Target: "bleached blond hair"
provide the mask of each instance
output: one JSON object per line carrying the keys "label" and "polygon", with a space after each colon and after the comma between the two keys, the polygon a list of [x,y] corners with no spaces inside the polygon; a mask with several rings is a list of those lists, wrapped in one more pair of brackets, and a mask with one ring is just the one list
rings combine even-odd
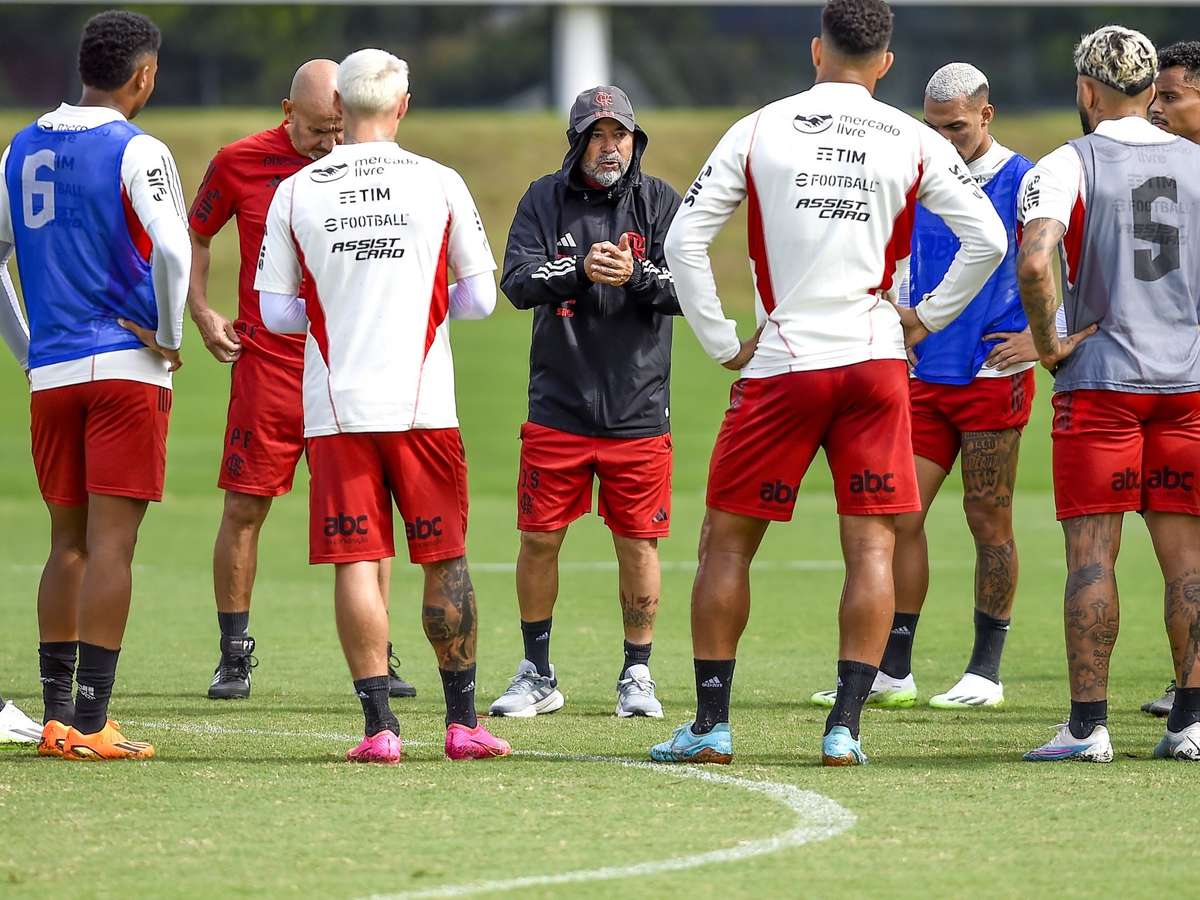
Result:
{"label": "bleached blond hair", "polygon": [[971,64],[960,62],[954,62],[943,66],[932,75],[925,89],[925,97],[935,102],[946,102],[962,98],[975,99],[986,95],[989,89],[989,83],[983,72]]}
{"label": "bleached blond hair", "polygon": [[1154,44],[1141,32],[1115,25],[1108,25],[1084,36],[1075,49],[1074,62],[1078,74],[1090,77],[1128,96],[1137,96],[1153,83],[1158,67],[1157,53]]}
{"label": "bleached blond hair", "polygon": [[346,110],[361,115],[372,115],[387,111],[408,93],[408,66],[406,62],[385,51],[377,49],[362,49],[349,55],[339,64],[337,72],[337,89]]}

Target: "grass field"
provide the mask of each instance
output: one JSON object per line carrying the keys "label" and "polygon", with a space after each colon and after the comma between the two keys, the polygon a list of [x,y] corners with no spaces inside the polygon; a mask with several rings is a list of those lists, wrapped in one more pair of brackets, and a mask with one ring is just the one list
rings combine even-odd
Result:
{"label": "grass field", "polygon": [[[470,884],[499,880],[529,897],[1037,896],[1158,896],[1191,882],[1190,842],[1197,808],[1199,769],[1148,758],[1162,725],[1136,711],[1170,676],[1159,579],[1143,528],[1131,517],[1119,569],[1126,615],[1114,662],[1110,723],[1119,757],[1111,766],[1031,765],[1018,761],[1065,714],[1067,699],[1061,618],[1062,550],[1049,492],[1048,379],[1041,372],[1036,415],[1025,440],[1016,508],[1022,578],[1004,671],[1008,706],[993,713],[870,712],[863,718],[869,768],[825,771],[816,764],[823,712],[805,705],[810,692],[832,685],[841,572],[829,479],[820,461],[808,476],[792,524],[771,528],[755,569],[753,617],[741,648],[734,702],[735,764],[713,781],[674,769],[625,766],[694,712],[688,606],[707,459],[731,378],[707,359],[681,321],[674,348],[675,513],[673,537],[663,542],[664,590],[653,663],[667,720],[617,720],[611,716],[621,637],[611,543],[595,517],[575,524],[566,546],[553,652],[568,706],[554,717],[491,723],[519,752],[497,763],[453,765],[441,758],[441,685],[419,625],[418,573],[400,566],[394,581],[392,635],[419,698],[393,702],[411,747],[399,768],[354,767],[339,760],[362,723],[333,627],[330,569],[307,567],[305,487],[278,501],[264,534],[252,626],[261,662],[249,702],[215,704],[203,696],[217,653],[209,564],[221,498],[215,487],[228,374],[205,354],[190,326],[176,392],[166,501],[150,510],[138,552],[134,604],[113,710],[130,735],[155,740],[160,756],[147,765],[75,766],[10,749],[0,752],[0,896],[276,896],[464,895]],[[480,607],[479,702],[484,708],[504,687],[522,653],[511,569],[516,551],[513,487],[524,402],[529,320],[506,306],[488,321],[454,325],[461,420],[471,463],[471,558]],[[14,365],[0,371],[0,525],[6,537],[0,550],[0,692],[39,712],[34,597],[48,533],[29,458],[26,384]],[[498,254],[517,198],[530,180],[559,164],[563,126],[549,117],[418,114],[401,131],[402,142],[459,168],[473,189]],[[933,582],[913,664],[923,699],[953,683],[969,654],[973,554],[953,478],[929,520]],[[277,121],[269,110],[147,114],[141,124],[169,142],[190,192],[218,144]],[[735,112],[647,114],[652,143],[646,167],[682,188]],[[1000,121],[998,136],[1029,155],[1043,153],[1077,129],[1074,113]],[[741,224],[727,230],[718,248],[718,277],[732,308],[750,309]],[[231,229],[217,242],[212,295],[233,297],[235,245]],[[541,876],[643,863],[635,878],[547,883]],[[722,850],[726,861],[669,872],[670,860]],[[5,113],[0,134],[11,134],[27,117]]]}

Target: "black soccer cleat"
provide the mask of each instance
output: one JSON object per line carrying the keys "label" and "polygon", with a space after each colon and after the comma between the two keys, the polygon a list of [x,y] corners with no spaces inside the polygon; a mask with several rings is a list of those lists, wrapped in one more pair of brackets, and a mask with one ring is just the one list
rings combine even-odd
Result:
{"label": "black soccer cleat", "polygon": [[249,697],[251,689],[251,670],[257,666],[257,660],[252,654],[255,648],[255,641],[251,636],[237,637],[230,637],[222,635],[220,644],[221,656],[208,690],[208,698],[213,699],[244,699]]}
{"label": "black soccer cleat", "polygon": [[407,698],[416,697],[416,688],[401,678],[397,671],[400,665],[400,660],[393,652],[392,643],[388,642],[388,662],[389,696],[393,698]]}
{"label": "black soccer cleat", "polygon": [[1176,687],[1176,683],[1173,679],[1167,687],[1163,695],[1155,700],[1147,702],[1141,706],[1141,711],[1161,718],[1169,715],[1172,709]]}

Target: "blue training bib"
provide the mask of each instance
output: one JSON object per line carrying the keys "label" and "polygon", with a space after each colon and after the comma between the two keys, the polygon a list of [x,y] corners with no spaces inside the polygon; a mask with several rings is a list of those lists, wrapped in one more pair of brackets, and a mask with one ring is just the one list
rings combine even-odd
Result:
{"label": "blue training bib", "polygon": [[143,347],[137,337],[116,322],[122,317],[155,331],[159,319],[149,263],[131,237],[121,179],[122,160],[128,142],[142,131],[127,122],[119,121],[80,131],[50,131],[33,124],[18,133],[11,145],[4,174],[9,195],[17,260],[30,327],[30,369],[112,351]]}
{"label": "blue training bib", "polygon": [[[1017,238],[1017,196],[1022,179],[1034,163],[1015,153],[983,189],[995,208],[1006,228],[1009,244],[1004,260],[963,312],[942,331],[930,335],[915,348],[918,363],[913,373],[924,382],[966,385],[975,378],[996,342],[982,340],[989,333],[1023,331],[1028,323],[1021,305],[1016,274]],[[960,246],[959,240],[939,217],[918,204],[916,211],[910,267],[910,301],[914,307],[942,281]]]}

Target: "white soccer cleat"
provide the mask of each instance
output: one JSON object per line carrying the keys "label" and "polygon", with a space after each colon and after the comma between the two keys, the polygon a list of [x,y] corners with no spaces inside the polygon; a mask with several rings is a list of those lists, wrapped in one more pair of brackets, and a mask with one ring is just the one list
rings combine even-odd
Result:
{"label": "white soccer cleat", "polygon": [[490,707],[491,716],[528,717],[555,712],[563,707],[566,698],[558,690],[553,664],[550,677],[539,674],[535,665],[527,660],[522,660],[508,688]]}
{"label": "white soccer cleat", "polygon": [[642,664],[637,664],[629,667],[617,684],[617,702],[615,714],[620,717],[642,716],[656,718],[663,718],[663,709],[655,694],[655,685],[648,667]]}
{"label": "white soccer cleat", "polygon": [[947,691],[930,698],[928,706],[939,709],[953,709],[992,708],[1001,706],[1004,702],[1004,693],[1002,684],[994,682],[982,676],[972,673],[965,673],[955,685]]}
{"label": "white soccer cleat", "polygon": [[1167,729],[1164,736],[1153,752],[1155,758],[1170,758],[1183,761],[1200,761],[1200,723],[1193,723],[1179,732],[1173,732]]}
{"label": "white soccer cleat", "polygon": [[27,743],[36,744],[41,740],[43,728],[15,706],[13,702],[7,701],[0,711],[0,743]]}
{"label": "white soccer cleat", "polygon": [[[915,705],[917,693],[914,677],[911,672],[903,679],[896,679],[879,670],[864,705],[866,707],[907,709]],[[827,690],[814,693],[810,698],[810,703],[818,707],[832,708],[836,703],[837,690]]]}
{"label": "white soccer cleat", "polygon": [[1049,761],[1074,760],[1097,763],[1110,763],[1113,758],[1113,751],[1108,730],[1105,726],[1096,726],[1088,737],[1081,739],[1074,738],[1067,723],[1058,724],[1054,738],[1043,745],[1024,754],[1025,761]]}

